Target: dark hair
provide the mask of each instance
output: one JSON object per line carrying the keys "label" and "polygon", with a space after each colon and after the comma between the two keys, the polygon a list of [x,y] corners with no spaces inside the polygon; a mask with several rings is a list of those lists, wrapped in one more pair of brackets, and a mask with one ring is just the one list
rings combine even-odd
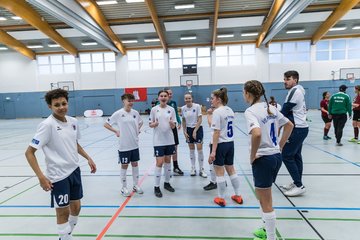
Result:
{"label": "dark hair", "polygon": [[226,105],[227,105],[228,101],[227,90],[227,88],[223,87],[219,89],[213,91],[212,94],[216,97],[221,99],[223,104]]}
{"label": "dark hair", "polygon": [[324,100],[326,96],[328,92],[329,91],[324,91],[326,92],[323,92],[322,96]]}
{"label": "dark hair", "polygon": [[268,101],[266,96],[264,87],[263,87],[262,83],[256,80],[249,80],[251,81],[247,81],[244,85],[244,90],[252,95],[254,99],[251,105],[252,105],[258,101],[261,97],[262,96],[264,96],[265,101],[267,105],[267,111],[269,115],[273,115],[273,114],[270,110]]}
{"label": "dark hair", "polygon": [[168,90],[161,90],[158,92],[158,97],[161,93],[165,92],[168,96],[170,94],[166,91]]}
{"label": "dark hair", "polygon": [[48,105],[51,105],[53,99],[57,99],[63,97],[68,101],[68,92],[66,90],[58,88],[47,92],[45,96],[45,100]]}
{"label": "dark hair", "polygon": [[193,99],[193,97],[192,93],[188,92],[185,92],[184,96],[186,95],[190,95]]}
{"label": "dark hair", "polygon": [[167,91],[172,89],[170,87],[166,87],[162,90]]}
{"label": "dark hair", "polygon": [[296,79],[297,84],[299,80],[299,74],[298,72],[294,70],[291,70],[286,72],[285,71],[284,75],[286,78],[293,77],[295,79]]}
{"label": "dark hair", "polygon": [[124,93],[121,97],[121,99],[122,101],[126,99],[129,100],[135,100],[135,98],[133,94],[129,93]]}

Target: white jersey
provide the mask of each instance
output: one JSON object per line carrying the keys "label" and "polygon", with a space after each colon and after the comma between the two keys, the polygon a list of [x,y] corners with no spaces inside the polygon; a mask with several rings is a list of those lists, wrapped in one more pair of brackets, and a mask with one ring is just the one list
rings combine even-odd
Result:
{"label": "white jersey", "polygon": [[307,128],[308,126],[307,122],[306,121],[306,113],[305,94],[305,90],[301,85],[297,85],[292,88],[289,91],[286,97],[285,102],[281,111],[286,117],[294,123],[294,127],[297,128]]}
{"label": "white jersey", "polygon": [[184,105],[181,109],[182,117],[185,119],[186,123],[186,127],[195,128],[195,127],[197,123],[199,115],[200,116],[202,116],[201,109],[200,105],[193,102],[192,107],[188,108],[187,105]]}
{"label": "white jersey", "polygon": [[45,155],[46,171],[46,176],[52,183],[60,181],[69,176],[75,169],[79,167],[79,162],[77,146],[77,141],[80,137],[80,133],[78,127],[78,121],[74,118],[66,116],[66,122],[59,121],[51,114],[47,119],[40,123],[36,133],[29,145],[36,149],[42,149]]}
{"label": "white jersey", "polygon": [[[233,128],[234,114],[233,110],[230,107],[226,106],[221,106],[213,111],[213,113],[211,125],[211,130],[212,130],[211,134],[213,137],[214,130],[220,130],[220,134],[219,138],[218,143],[235,141],[234,140],[234,132]],[[211,145],[213,142],[212,137],[211,139]]]}
{"label": "white jersey", "polygon": [[[260,103],[257,103],[246,109],[245,114],[246,121],[249,134],[254,128],[261,128],[261,141],[257,153],[258,156],[262,156],[271,155],[278,153],[280,153],[279,142],[278,136],[279,128],[284,125],[289,121],[276,107],[270,105],[270,110],[274,115],[269,115],[267,111],[267,105],[264,101]],[[250,136],[250,142],[251,140],[251,134]]]}
{"label": "white jersey", "polygon": [[170,121],[176,123],[176,118],[175,111],[173,107],[167,105],[165,108],[161,108],[159,104],[151,109],[151,111],[149,119],[149,123],[156,122],[160,123],[159,124],[158,126],[154,128],[153,133],[153,146],[162,146],[173,145],[175,144],[174,137],[172,130],[170,126]]}
{"label": "white jersey", "polygon": [[107,123],[112,126],[116,124],[118,128],[120,133],[120,137],[118,138],[119,142],[119,151],[128,151],[136,149],[139,147],[139,138],[138,136],[140,131],[139,127],[143,122],[140,115],[137,110],[131,109],[129,113],[122,108],[114,113],[113,113],[111,117],[107,119]]}

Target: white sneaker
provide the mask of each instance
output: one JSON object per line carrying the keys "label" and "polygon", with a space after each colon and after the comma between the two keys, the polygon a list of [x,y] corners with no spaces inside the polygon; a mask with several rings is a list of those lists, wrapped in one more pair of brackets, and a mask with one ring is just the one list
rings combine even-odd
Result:
{"label": "white sneaker", "polygon": [[194,168],[192,168],[190,172],[190,176],[196,176],[196,169]]}
{"label": "white sneaker", "polygon": [[298,187],[294,186],[296,187],[294,187],[291,189],[285,192],[284,193],[285,196],[292,197],[298,196],[303,194],[307,191],[306,190],[304,186]]}
{"label": "white sneaker", "polygon": [[133,191],[139,194],[143,194],[144,193],[142,189],[140,189],[142,188],[137,185],[136,185],[134,186],[133,187]]}
{"label": "white sneaker", "polygon": [[201,169],[199,175],[200,176],[204,178],[207,178],[207,174],[205,173],[204,169]]}
{"label": "white sneaker", "polygon": [[130,194],[129,190],[125,187],[124,186],[121,190],[121,192],[122,196],[127,197],[131,196],[130,195]]}
{"label": "white sneaker", "polygon": [[280,188],[286,191],[288,191],[297,186],[293,183],[291,183],[287,185],[281,185]]}

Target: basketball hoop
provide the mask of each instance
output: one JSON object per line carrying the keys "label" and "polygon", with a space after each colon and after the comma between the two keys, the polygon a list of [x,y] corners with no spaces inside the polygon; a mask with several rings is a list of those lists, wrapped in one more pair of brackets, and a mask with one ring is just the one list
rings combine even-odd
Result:
{"label": "basketball hoop", "polygon": [[351,84],[354,84],[355,82],[355,78],[354,73],[347,73],[346,76],[347,80],[349,80]]}
{"label": "basketball hoop", "polygon": [[188,92],[192,93],[190,92],[192,92],[192,88],[191,90],[193,83],[193,81],[191,80],[187,80],[186,82],[186,86],[188,90]]}

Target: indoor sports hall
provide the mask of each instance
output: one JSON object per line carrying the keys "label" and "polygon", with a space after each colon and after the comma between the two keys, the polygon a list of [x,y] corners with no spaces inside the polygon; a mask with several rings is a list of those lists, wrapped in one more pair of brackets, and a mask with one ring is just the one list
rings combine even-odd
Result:
{"label": "indoor sports hall", "polygon": [[[0,240],[65,239],[233,239],[246,240],[271,238],[255,236],[253,231],[262,226],[262,212],[257,196],[258,190],[250,161],[250,150],[253,144],[245,111],[252,105],[244,100],[249,92],[243,89],[249,80],[258,80],[262,85],[268,101],[272,96],[284,115],[293,94],[287,86],[286,71],[296,71],[299,75],[295,84],[304,90],[303,100],[306,111],[303,116],[309,131],[302,145],[302,181],[307,190],[293,196],[283,186],[290,183],[299,188],[283,162],[272,187],[272,205],[276,215],[275,240],[350,240],[359,238],[357,229],[360,225],[360,171],[358,130],[360,126],[356,108],[360,90],[360,0],[186,0],[0,0]],[[96,165],[96,172],[91,174],[88,162],[78,147],[83,194],[80,213],[75,227],[64,239],[59,233],[58,209],[51,208],[51,195],[30,166],[28,149],[38,144],[37,136],[44,121],[58,113],[53,103],[58,97],[52,98],[49,105],[44,94],[57,89],[65,90],[68,94],[66,115],[76,118],[77,123],[69,128],[80,133],[79,144]],[[184,175],[173,171],[172,163],[170,183],[176,192],[170,192],[163,188],[164,175],[161,179],[162,198],[154,195],[154,182],[156,171],[154,145],[155,129],[149,125],[158,100],[162,104],[159,91],[170,87],[181,120],[186,116],[179,109],[185,105],[184,94],[191,93],[193,101],[201,106],[199,117],[203,130],[204,171],[208,177],[200,176],[197,162],[195,177],[182,125],[178,130],[177,162]],[[214,90],[227,87],[228,105],[234,113],[231,131],[234,140],[234,155],[233,162],[240,185],[239,190],[244,203],[239,204],[231,199],[234,192],[232,179],[225,173],[224,208],[213,202],[221,189],[204,190],[211,180],[210,153],[209,145],[214,140],[214,125],[208,125],[209,110],[214,104]],[[122,97],[124,93],[132,94],[134,101],[132,108],[140,113],[139,121],[143,122],[138,138],[140,159],[138,163],[139,174],[138,185],[144,193],[130,191],[129,196],[123,196],[118,136],[104,127],[114,113],[123,107]],[[327,94],[331,105],[340,102],[336,96],[347,96],[350,103],[341,135],[334,131],[337,112],[325,114],[322,103]],[[36,151],[36,158],[41,171],[51,167],[48,161],[49,155],[44,148]],[[133,173],[130,166],[126,173],[128,189],[132,191]],[[331,118],[330,126],[325,124],[324,116]],[[296,128],[298,119],[291,120]]]}

